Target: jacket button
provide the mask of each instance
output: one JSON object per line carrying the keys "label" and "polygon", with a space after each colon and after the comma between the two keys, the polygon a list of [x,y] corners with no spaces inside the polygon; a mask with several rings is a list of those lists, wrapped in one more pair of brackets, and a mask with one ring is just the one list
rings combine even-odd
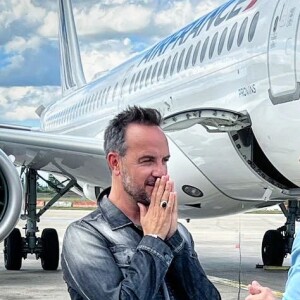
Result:
{"label": "jacket button", "polygon": [[165,259],[168,264],[171,262],[171,258],[168,254],[164,254]]}

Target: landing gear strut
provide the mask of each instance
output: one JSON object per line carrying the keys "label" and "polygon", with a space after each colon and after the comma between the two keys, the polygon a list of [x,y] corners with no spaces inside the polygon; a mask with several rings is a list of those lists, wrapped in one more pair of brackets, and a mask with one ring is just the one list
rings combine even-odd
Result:
{"label": "landing gear strut", "polygon": [[262,245],[262,255],[263,265],[268,266],[282,266],[284,258],[288,253],[291,254],[295,233],[295,222],[300,220],[300,208],[299,201],[295,200],[289,200],[288,203],[288,208],[286,208],[284,204],[280,204],[280,207],[286,218],[286,222],[284,226],[281,227],[276,230],[268,230],[265,234],[263,238]]}
{"label": "landing gear strut", "polygon": [[55,270],[58,268],[59,260],[59,244],[58,235],[55,229],[49,228],[44,229],[40,238],[35,235],[39,230],[38,229],[37,224],[40,220],[41,215],[47,211],[55,202],[73,187],[77,185],[75,180],[70,180],[65,187],[52,186],[58,192],[38,213],[36,208],[37,199],[36,184],[38,176],[37,171],[33,169],[25,169],[25,207],[24,214],[20,217],[26,221],[25,230],[25,237],[21,237],[20,229],[15,228],[4,241],[4,259],[6,270],[21,270],[22,258],[26,259],[28,254],[35,254],[37,259],[41,258],[41,265],[44,270]]}

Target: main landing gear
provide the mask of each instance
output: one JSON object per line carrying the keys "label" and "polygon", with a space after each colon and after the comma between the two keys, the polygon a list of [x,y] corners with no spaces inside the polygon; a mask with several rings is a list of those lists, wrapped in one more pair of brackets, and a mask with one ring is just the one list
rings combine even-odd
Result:
{"label": "main landing gear", "polygon": [[26,221],[25,230],[25,237],[22,237],[19,229],[15,228],[4,241],[4,262],[7,270],[20,270],[22,265],[22,258],[26,259],[28,254],[35,254],[37,259],[41,258],[41,265],[44,270],[55,270],[58,268],[59,260],[59,242],[58,235],[55,229],[51,228],[47,228],[42,231],[41,237],[37,237],[36,234],[39,231],[37,225],[40,220],[41,215],[47,211],[54,203],[74,186],[78,186],[75,180],[70,180],[66,186],[55,186],[47,181],[48,184],[56,190],[57,194],[38,212],[36,207],[37,199],[36,184],[38,176],[37,171],[32,169],[25,169],[25,205],[24,214],[20,217]]}
{"label": "main landing gear", "polygon": [[296,200],[289,200],[288,203],[288,208],[286,208],[284,204],[280,204],[280,207],[286,218],[286,222],[285,225],[275,230],[268,230],[265,234],[263,238],[261,251],[262,253],[263,266],[282,266],[284,259],[288,253],[291,254],[295,233],[295,222],[300,220],[300,202]]}

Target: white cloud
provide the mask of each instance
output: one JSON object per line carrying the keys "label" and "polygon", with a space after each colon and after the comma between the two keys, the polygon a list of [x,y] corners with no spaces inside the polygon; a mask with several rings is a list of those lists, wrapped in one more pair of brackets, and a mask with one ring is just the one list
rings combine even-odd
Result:
{"label": "white cloud", "polygon": [[23,98],[29,93],[30,93],[31,87],[22,87],[6,88],[2,88],[1,86],[0,90],[0,94],[8,100],[11,101],[18,101]]}
{"label": "white cloud", "polygon": [[33,4],[31,0],[21,0],[23,1],[15,0],[1,0],[4,1],[1,5],[0,24],[5,28],[9,27],[9,25],[16,21],[22,20],[23,23],[27,23],[34,24],[42,20],[46,12],[44,8],[38,7]]}
{"label": "white cloud", "polygon": [[[90,47],[86,47],[81,50],[81,54],[83,65],[84,71],[87,81],[89,81],[104,72],[118,65],[127,59],[132,53],[131,43],[129,39],[125,39],[124,41],[113,41],[103,42],[98,44],[94,44]],[[96,49],[91,51],[91,48]]]}
{"label": "white cloud", "polygon": [[7,103],[7,99],[1,94],[0,95],[0,106],[5,107]]}
{"label": "white cloud", "polygon": [[[0,83],[4,86],[12,86],[0,88],[0,115],[2,120],[23,120],[36,118],[35,109],[41,104],[47,105],[53,99],[57,99],[60,95],[60,88],[56,86],[44,86],[50,84],[57,85],[59,81],[58,67],[59,61],[59,53],[56,42],[58,31],[57,5],[51,0],[38,1],[28,0],[0,0],[0,28],[4,28],[0,33],[0,60],[5,63],[1,64]],[[84,72],[88,81],[100,73],[121,63],[139,50],[149,46],[152,42],[165,37],[181,27],[213,9],[224,1],[218,0],[170,0],[166,1],[148,0],[108,0],[96,1],[92,0],[80,1],[73,1],[75,21],[79,37]]]}
{"label": "white cloud", "polygon": [[15,37],[4,46],[4,49],[8,52],[12,51],[17,52],[22,52],[29,49],[34,50],[40,47],[41,43],[41,39],[40,38],[36,36],[26,39],[23,37],[18,36],[16,37]]}
{"label": "white cloud", "polygon": [[42,24],[41,25],[37,30],[38,33],[42,36],[50,38],[54,38],[57,39],[58,35],[58,27],[59,29],[58,22],[58,16],[57,12],[51,11],[49,11],[45,17]]}
{"label": "white cloud", "polygon": [[47,105],[52,101],[54,101],[60,97],[60,87],[50,87],[46,86],[40,87],[34,87],[28,86],[26,87],[12,87],[10,88],[0,87],[0,113],[3,120],[9,121],[13,124],[13,121],[20,121],[28,119],[37,119],[38,117],[35,112],[36,108],[42,104]]}
{"label": "white cloud", "polygon": [[139,31],[148,26],[150,22],[151,12],[148,8],[138,5],[123,4],[123,5],[114,6],[110,6],[96,5],[92,7],[88,10],[78,10],[75,6],[74,11],[74,16],[78,32],[81,35],[91,35],[109,32],[113,32],[126,33],[130,32]]}
{"label": "white cloud", "polygon": [[5,115],[7,119],[12,119],[18,121],[23,121],[27,119],[35,119],[37,118],[35,113],[35,109],[37,108],[31,106],[19,105],[12,111],[7,112]]}

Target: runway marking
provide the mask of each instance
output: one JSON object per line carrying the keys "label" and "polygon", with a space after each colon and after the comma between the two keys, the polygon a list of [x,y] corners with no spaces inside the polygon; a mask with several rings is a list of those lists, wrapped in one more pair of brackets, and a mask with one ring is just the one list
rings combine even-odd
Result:
{"label": "runway marking", "polygon": [[[222,278],[214,276],[207,276],[211,282],[215,284],[219,284],[231,287],[238,288],[240,287],[243,290],[248,290],[248,286],[244,284],[239,284],[239,282],[237,281],[231,280],[224,278]],[[283,292],[273,290],[274,295],[278,298],[282,298],[283,296]]]}

